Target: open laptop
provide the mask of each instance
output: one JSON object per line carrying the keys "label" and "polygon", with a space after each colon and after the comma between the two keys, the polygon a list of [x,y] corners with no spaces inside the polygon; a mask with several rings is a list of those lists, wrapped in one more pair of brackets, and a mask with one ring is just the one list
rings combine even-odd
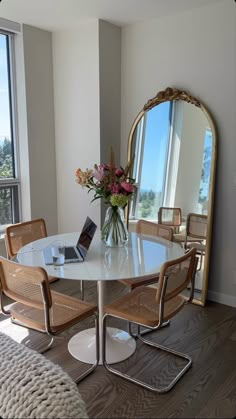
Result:
{"label": "open laptop", "polygon": [[[87,217],[83,227],[77,243],[75,246],[65,246],[65,263],[75,263],[84,261],[91,243],[97,228],[97,225],[88,217]],[[45,264],[48,265],[53,264],[53,260],[52,256],[51,247],[49,246],[43,250]]]}

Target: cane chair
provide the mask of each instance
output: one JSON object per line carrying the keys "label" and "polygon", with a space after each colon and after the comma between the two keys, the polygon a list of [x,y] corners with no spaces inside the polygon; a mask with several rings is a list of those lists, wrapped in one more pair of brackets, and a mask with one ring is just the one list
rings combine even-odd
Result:
{"label": "cane chair", "polygon": [[197,269],[198,271],[202,269],[202,261],[205,254],[206,248],[207,225],[208,217],[205,215],[193,213],[189,213],[187,217],[186,232],[185,242],[184,246],[187,251],[192,248],[196,248],[196,253],[200,256],[199,261],[199,266]]}
{"label": "cane chair", "polygon": [[[20,223],[12,224],[7,227],[5,233],[5,241],[8,259],[15,260],[18,252],[22,247],[36,240],[47,237],[47,230],[45,221],[42,217],[38,219],[36,219]],[[59,278],[52,276],[48,277],[50,283],[57,281]],[[83,283],[81,280],[81,298],[84,299],[84,290]]]}
{"label": "cane chair", "polygon": [[[31,267],[22,265],[6,259],[0,256],[0,293],[1,309],[4,314],[11,317],[12,322],[25,327],[45,333],[50,337],[49,344],[40,352],[44,352],[50,349],[55,340],[55,336],[79,322],[91,316],[95,316],[96,338],[96,360],[93,366],[86,370],[76,381],[78,382],[96,368],[99,358],[98,336],[97,313],[96,315],[97,307],[96,306],[75,298],[51,290],[49,284],[47,272],[42,267]],[[4,295],[15,301],[6,308],[4,303]]]}
{"label": "cane chair", "polygon": [[136,228],[136,232],[142,234],[146,234],[155,236],[163,238],[170,241],[173,241],[173,231],[170,227],[152,222],[144,220],[139,220],[137,223]]}
{"label": "cane chair", "polygon": [[158,223],[160,224],[164,224],[168,226],[171,226],[176,234],[179,230],[180,225],[181,227],[182,221],[182,212],[181,208],[175,207],[160,207],[158,213]]}
{"label": "cane chair", "polygon": [[[170,227],[151,222],[144,220],[139,220],[137,223],[136,228],[136,232],[140,234],[144,234],[162,238],[171,241],[173,241],[173,231]],[[139,286],[153,284],[151,283],[156,282],[157,278],[155,277],[156,278],[142,279],[128,279],[120,280],[121,283],[130,287],[131,290],[134,289]]]}
{"label": "cane chair", "polygon": [[[36,240],[47,237],[47,232],[45,220],[42,218],[37,219],[25,222],[13,224],[8,226],[5,232],[5,242],[8,259],[15,260],[18,252],[22,247]],[[49,283],[54,282],[59,279],[53,276],[49,276]]]}
{"label": "cane chair", "polygon": [[[111,372],[127,380],[137,384],[147,389],[160,393],[164,393],[170,390],[190,367],[192,363],[190,356],[176,351],[143,338],[140,333],[140,327],[144,326],[152,330],[157,330],[161,328],[163,324],[180,312],[187,303],[192,301],[194,289],[194,274],[196,267],[196,249],[191,249],[187,254],[177,259],[164,263],[160,271],[158,289],[143,286],[132,291],[104,308],[103,329],[103,336],[105,336],[106,324],[107,317],[112,317],[122,319],[138,325],[138,331],[137,338],[147,345],[172,354],[187,361],[187,363],[168,385],[162,386],[153,385],[124,373],[110,366],[106,360],[106,346],[105,337],[103,340],[103,352],[102,357],[104,366]],[[182,294],[184,290],[188,288],[191,283],[191,288],[190,295],[188,299]],[[155,380],[153,376],[152,382]]]}
{"label": "cane chair", "polygon": [[8,258],[11,259],[15,258],[18,252],[21,248],[29,243],[39,239],[47,237],[47,233],[46,224],[44,219],[40,218],[41,219],[37,219],[25,222],[13,224],[7,227],[5,233],[5,238],[7,254]]}

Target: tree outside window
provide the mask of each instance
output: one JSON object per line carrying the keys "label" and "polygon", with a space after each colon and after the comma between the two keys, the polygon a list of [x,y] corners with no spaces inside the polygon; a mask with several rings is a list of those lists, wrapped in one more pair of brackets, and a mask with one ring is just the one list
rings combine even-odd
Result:
{"label": "tree outside window", "polygon": [[15,155],[15,116],[14,101],[15,87],[13,77],[14,71],[13,64],[14,35],[6,33],[0,31],[0,225],[4,225],[20,221],[19,220],[19,203],[18,196],[19,180],[17,177],[17,171]]}

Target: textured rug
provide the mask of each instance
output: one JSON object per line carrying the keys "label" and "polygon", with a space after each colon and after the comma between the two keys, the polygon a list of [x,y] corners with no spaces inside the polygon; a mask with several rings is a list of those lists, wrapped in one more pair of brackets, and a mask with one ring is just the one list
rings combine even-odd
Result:
{"label": "textured rug", "polygon": [[86,411],[85,405],[79,393],[76,385],[70,377],[58,366],[54,364],[38,353],[18,343],[0,331],[0,417],[4,418],[36,418],[88,418]]}

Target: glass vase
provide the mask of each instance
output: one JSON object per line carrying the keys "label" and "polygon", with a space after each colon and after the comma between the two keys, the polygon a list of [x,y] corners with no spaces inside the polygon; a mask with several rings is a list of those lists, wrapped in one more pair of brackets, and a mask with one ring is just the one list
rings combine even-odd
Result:
{"label": "glass vase", "polygon": [[120,207],[114,206],[109,206],[106,211],[105,219],[104,224],[101,231],[101,238],[104,244],[108,247],[121,247],[127,244],[128,240],[128,232],[125,221],[124,214],[124,209]]}

